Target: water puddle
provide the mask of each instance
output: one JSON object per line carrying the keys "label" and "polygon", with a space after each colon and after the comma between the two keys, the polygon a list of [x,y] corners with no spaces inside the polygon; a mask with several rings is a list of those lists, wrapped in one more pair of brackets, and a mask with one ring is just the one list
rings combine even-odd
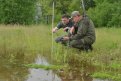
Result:
{"label": "water puddle", "polygon": [[[81,73],[74,71],[69,70],[71,71],[69,72],[64,72],[57,74],[57,72],[50,70],[39,69],[29,68],[30,69],[23,67],[22,67],[19,65],[26,63],[32,63],[44,65],[49,65],[48,60],[47,62],[46,58],[42,57],[39,55],[30,56],[26,56],[24,55],[23,57],[19,58],[13,57],[15,58],[11,57],[4,57],[0,58],[0,81],[109,81],[107,80],[103,80],[92,78],[88,76],[82,75]],[[18,55],[17,57],[19,57]]]}

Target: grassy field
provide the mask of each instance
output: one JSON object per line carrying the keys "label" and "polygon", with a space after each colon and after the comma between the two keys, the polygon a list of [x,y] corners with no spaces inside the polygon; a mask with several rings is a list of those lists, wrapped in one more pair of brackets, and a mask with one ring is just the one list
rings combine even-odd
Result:
{"label": "grassy field", "polygon": [[[88,52],[81,51],[81,52],[75,49],[70,48],[62,46],[61,44],[57,44],[53,41],[54,44],[53,49],[53,53],[51,53],[52,41],[51,27],[43,25],[33,26],[28,26],[10,25],[0,25],[0,52],[4,57],[4,54],[17,54],[21,52],[25,52],[29,54],[31,53],[33,54],[37,53],[42,55],[49,59],[50,61],[50,63],[58,65],[68,65],[69,67],[76,68],[87,67],[88,65],[89,69],[91,66],[95,67],[95,69],[91,74],[91,76],[98,78],[107,78],[112,79],[115,81],[121,81],[121,53],[121,28],[97,28],[96,31],[96,41],[94,45],[93,46],[94,50],[91,52],[86,53]],[[54,34],[54,38],[58,37],[56,36],[64,35],[63,31],[61,29],[58,33]]]}

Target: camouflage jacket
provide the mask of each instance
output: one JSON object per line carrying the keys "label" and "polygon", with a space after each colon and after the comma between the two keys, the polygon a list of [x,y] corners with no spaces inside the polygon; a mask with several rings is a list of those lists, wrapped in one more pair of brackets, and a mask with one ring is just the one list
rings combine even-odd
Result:
{"label": "camouflage jacket", "polygon": [[94,43],[96,38],[95,33],[95,28],[93,23],[92,20],[91,20],[87,17],[84,18],[77,23],[78,29],[76,34],[70,37],[70,40],[74,40],[83,39],[84,44],[85,43],[89,43],[90,44]]}

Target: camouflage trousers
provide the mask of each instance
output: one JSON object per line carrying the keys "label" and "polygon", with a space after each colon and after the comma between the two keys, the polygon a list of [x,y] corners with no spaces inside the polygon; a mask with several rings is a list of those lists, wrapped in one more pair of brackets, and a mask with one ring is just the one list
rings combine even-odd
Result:
{"label": "camouflage trousers", "polygon": [[73,40],[69,41],[71,40],[66,41],[64,40],[63,39],[64,36],[61,36],[55,39],[55,40],[58,44],[59,42],[65,46],[68,46],[72,48],[76,48],[82,50],[86,50],[87,52],[88,49],[92,50],[93,48],[92,49],[92,44],[85,43],[84,40],[84,39]]}
{"label": "camouflage trousers", "polygon": [[84,42],[86,41],[83,39],[77,39],[79,40],[74,40],[70,41],[70,47],[76,48],[80,50],[88,51],[91,50],[92,51],[93,50],[92,43],[88,42]]}
{"label": "camouflage trousers", "polygon": [[79,49],[83,47],[84,45],[85,44],[81,41],[83,40],[71,40],[73,41],[67,40],[62,40],[64,39],[62,38],[66,36],[61,36],[59,37],[58,37],[55,39],[56,43],[60,43],[66,46],[77,48]]}

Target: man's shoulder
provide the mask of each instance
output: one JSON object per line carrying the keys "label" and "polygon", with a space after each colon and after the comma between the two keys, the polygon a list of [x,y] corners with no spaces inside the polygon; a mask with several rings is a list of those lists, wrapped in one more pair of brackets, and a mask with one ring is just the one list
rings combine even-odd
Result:
{"label": "man's shoulder", "polygon": [[83,17],[83,21],[87,21],[86,22],[88,21],[89,23],[90,19],[88,16],[84,16],[86,17]]}
{"label": "man's shoulder", "polygon": [[90,18],[87,16],[83,18],[82,23],[85,25],[89,25],[90,23]]}
{"label": "man's shoulder", "polygon": [[61,21],[57,24],[57,28],[59,28],[59,29],[63,27],[63,23]]}
{"label": "man's shoulder", "polygon": [[93,22],[89,17],[85,17],[83,21],[83,23],[86,27],[93,28],[95,27]]}

